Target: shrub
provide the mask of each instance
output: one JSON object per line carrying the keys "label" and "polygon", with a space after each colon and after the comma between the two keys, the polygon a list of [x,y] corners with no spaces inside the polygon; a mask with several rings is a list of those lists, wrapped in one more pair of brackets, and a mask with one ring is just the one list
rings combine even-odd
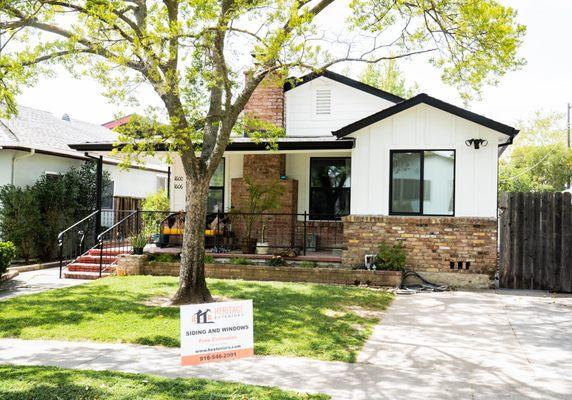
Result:
{"label": "shrub", "polygon": [[[95,210],[95,191],[96,180],[95,173],[96,167],[94,162],[87,162],[80,168],[72,168],[67,172],[58,176],[42,176],[32,187],[18,188],[8,184],[0,188],[0,235],[2,239],[12,241],[16,247],[17,254],[28,262],[32,257],[39,255],[45,261],[53,260],[57,254],[57,237],[58,233]],[[103,180],[104,188],[110,186],[109,174],[104,171]]]}
{"label": "shrub", "polygon": [[267,260],[266,264],[270,266],[282,266],[286,264],[285,260],[280,256],[278,255],[276,255],[271,258],[272,259]]}
{"label": "shrub", "polygon": [[248,265],[251,263],[246,258],[240,257],[235,257],[237,258],[232,258],[231,263],[231,264],[236,265]]}
{"label": "shrub", "polygon": [[[160,233],[160,223],[169,215],[170,203],[166,190],[162,190],[143,199],[141,207],[142,211],[148,211],[142,213],[143,217],[144,231],[147,236]],[[162,211],[160,212],[149,212],[151,211]]]}
{"label": "shrub", "polygon": [[384,242],[379,245],[379,249],[377,254],[375,263],[378,269],[382,270],[401,271],[405,270],[406,260],[406,253],[401,244],[399,243],[395,245],[391,246]]}
{"label": "shrub", "polygon": [[299,264],[299,267],[304,268],[317,268],[318,265],[316,261],[304,261]]}
{"label": "shrub", "polygon": [[213,264],[215,260],[213,256],[211,255],[205,255],[204,259],[204,263],[207,264]]}
{"label": "shrub", "polygon": [[159,254],[150,254],[149,257],[149,261],[162,262],[177,262],[181,261],[180,254],[161,253]]}
{"label": "shrub", "polygon": [[16,248],[12,242],[0,242],[0,275],[2,275],[7,269],[16,255]]}
{"label": "shrub", "polygon": [[0,202],[2,206],[0,208],[0,237],[4,240],[12,242],[16,247],[16,254],[27,262],[36,254],[37,244],[37,240],[40,229],[40,216],[36,198],[31,187],[19,188],[12,185],[7,185],[0,188]]}

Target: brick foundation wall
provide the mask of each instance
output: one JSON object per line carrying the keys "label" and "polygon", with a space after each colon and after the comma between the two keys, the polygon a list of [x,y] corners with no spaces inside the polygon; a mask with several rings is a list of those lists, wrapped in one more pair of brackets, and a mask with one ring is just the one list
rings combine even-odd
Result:
{"label": "brick foundation wall", "polygon": [[[407,253],[407,266],[416,271],[439,272],[456,272],[486,274],[492,275],[496,271],[497,259],[497,220],[492,218],[436,217],[371,216],[357,216],[351,215],[343,218],[345,242],[348,248],[343,252],[342,261],[343,265],[363,265],[364,255],[376,253],[379,244],[384,241],[390,244],[401,242]],[[458,261],[462,261],[462,269],[458,269]],[[450,266],[450,261],[454,261],[454,270]],[[470,262],[468,269],[466,261]]]}
{"label": "brick foundation wall", "polygon": [[[251,265],[244,266],[228,264],[205,264],[206,278],[229,279],[238,279],[262,281],[305,282],[314,283],[333,284],[354,285],[358,284],[376,287],[393,287],[398,286],[401,280],[401,273],[393,271],[376,271],[354,270],[339,268],[312,268],[257,266]],[[180,263],[167,263],[149,262],[142,269],[143,274],[159,276],[179,276]]]}

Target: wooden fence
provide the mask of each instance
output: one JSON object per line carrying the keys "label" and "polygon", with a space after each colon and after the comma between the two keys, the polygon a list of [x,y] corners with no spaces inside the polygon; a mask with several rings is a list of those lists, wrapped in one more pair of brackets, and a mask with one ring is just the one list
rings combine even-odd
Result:
{"label": "wooden fence", "polygon": [[572,292],[572,202],[570,193],[502,193],[499,205],[501,210],[499,233],[500,238],[500,286],[504,288],[525,289],[541,289],[562,292]]}

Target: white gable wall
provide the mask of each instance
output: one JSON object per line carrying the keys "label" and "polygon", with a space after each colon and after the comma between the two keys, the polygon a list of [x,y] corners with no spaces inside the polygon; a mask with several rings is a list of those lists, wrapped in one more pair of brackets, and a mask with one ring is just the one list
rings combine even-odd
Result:
{"label": "white gable wall", "polygon": [[[356,138],[356,146],[352,153],[352,172],[351,213],[358,215],[388,215],[389,207],[389,184],[390,150],[396,149],[411,150],[456,150],[455,205],[455,217],[496,217],[497,203],[497,146],[499,134],[495,131],[425,104],[421,104],[356,132],[351,136]],[[488,140],[489,145],[476,150],[465,145],[465,139],[482,138]]]}
{"label": "white gable wall", "polygon": [[[389,101],[325,77],[319,77],[285,92],[285,123],[287,136],[331,136],[331,132],[351,123],[396,104]],[[316,115],[316,93],[317,89],[331,89],[331,115]]]}

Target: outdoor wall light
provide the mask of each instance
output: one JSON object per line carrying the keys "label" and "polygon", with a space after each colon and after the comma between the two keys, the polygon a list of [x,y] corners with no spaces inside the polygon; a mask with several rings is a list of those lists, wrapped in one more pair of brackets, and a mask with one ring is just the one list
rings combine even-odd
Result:
{"label": "outdoor wall light", "polygon": [[475,138],[467,140],[466,139],[465,144],[469,147],[474,146],[475,149],[479,149],[482,145],[482,147],[486,147],[488,145],[488,141],[484,139],[478,139]]}

